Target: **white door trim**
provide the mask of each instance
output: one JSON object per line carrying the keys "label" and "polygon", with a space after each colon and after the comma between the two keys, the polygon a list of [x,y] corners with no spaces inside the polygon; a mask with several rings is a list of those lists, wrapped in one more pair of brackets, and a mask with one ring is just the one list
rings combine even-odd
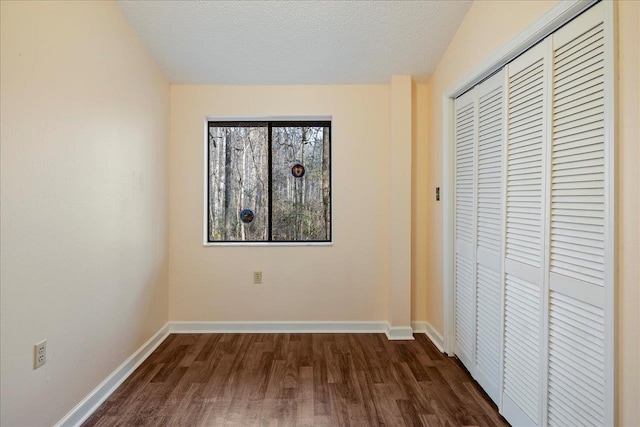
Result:
{"label": "white door trim", "polygon": [[616,390],[616,329],[615,321],[617,290],[617,263],[615,253],[617,245],[617,235],[616,212],[617,208],[616,191],[618,184],[616,178],[616,163],[618,148],[617,140],[618,118],[617,112],[618,74],[617,66],[618,60],[617,20],[618,12],[618,1],[604,1],[605,79],[605,166],[608,172],[606,177],[605,198],[605,228],[605,260],[606,271],[605,276],[605,284],[612,284],[605,291],[605,340],[604,344],[605,354],[605,407],[604,420],[614,425],[619,425],[618,412],[616,406],[617,395]]}
{"label": "white door trim", "polygon": [[[454,98],[460,95],[491,75],[535,44],[542,40],[585,10],[597,2],[597,0],[565,0],[557,3],[530,26],[495,52],[452,86],[444,92],[445,97]],[[609,0],[605,3],[614,3]]]}

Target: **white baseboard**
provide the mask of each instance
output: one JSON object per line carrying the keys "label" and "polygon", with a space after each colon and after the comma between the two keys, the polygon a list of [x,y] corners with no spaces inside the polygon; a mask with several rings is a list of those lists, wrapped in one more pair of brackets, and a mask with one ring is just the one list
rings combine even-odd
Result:
{"label": "white baseboard", "polygon": [[411,326],[395,327],[388,325],[387,330],[384,332],[389,340],[414,340],[413,334],[413,330]]}
{"label": "white baseboard", "polygon": [[424,333],[436,347],[440,352],[444,353],[443,338],[428,321],[412,321],[411,324],[414,333]]}
{"label": "white baseboard", "polygon": [[414,333],[426,333],[427,329],[427,325],[429,323],[425,321],[413,321],[411,322],[411,326],[412,328]]}
{"label": "white baseboard", "polygon": [[170,332],[173,333],[382,333],[387,331],[388,323],[384,321],[345,321],[341,322],[331,321],[292,322],[288,321],[267,321],[263,322],[257,321],[174,321],[170,323]]}
{"label": "white baseboard", "polygon": [[428,322],[424,322],[425,324],[425,333],[427,336],[441,353],[445,353],[444,348],[444,343],[442,335]]}
{"label": "white baseboard", "polygon": [[132,355],[116,369],[54,426],[59,427],[64,427],[79,426],[115,391],[152,352],[162,343],[169,333],[169,322],[159,330]]}

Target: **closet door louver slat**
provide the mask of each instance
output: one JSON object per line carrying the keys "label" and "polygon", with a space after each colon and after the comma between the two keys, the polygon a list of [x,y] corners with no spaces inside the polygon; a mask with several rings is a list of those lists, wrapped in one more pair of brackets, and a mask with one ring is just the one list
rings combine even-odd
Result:
{"label": "closet door louver slat", "polygon": [[502,326],[502,281],[501,266],[503,225],[502,180],[503,169],[502,165],[504,138],[504,72],[500,71],[477,87],[478,93],[478,134],[477,149],[478,153],[477,176],[477,247],[476,258],[477,262],[476,349],[476,362],[474,377],[492,399],[498,404],[500,396],[500,384],[501,372],[500,361]]}
{"label": "closet door louver slat", "polygon": [[544,220],[545,202],[544,198],[545,144],[547,105],[547,76],[548,70],[545,43],[541,43],[508,65],[508,104],[506,146],[506,205],[505,266],[506,270],[505,293],[503,392],[503,413],[508,421],[514,425],[540,425],[542,378],[542,339],[541,330],[543,314]]}
{"label": "closet door louver slat", "polygon": [[475,320],[476,294],[476,288],[475,255],[473,249],[475,245],[476,203],[475,197],[476,187],[476,166],[477,108],[474,90],[456,100],[455,150],[456,156],[456,174],[455,181],[456,195],[455,204],[456,208],[455,225],[456,252],[455,267],[455,300],[456,322],[455,330],[456,342],[456,354],[469,370],[473,371],[474,359],[476,318]]}
{"label": "closet door louver slat", "polygon": [[[506,257],[537,267],[541,266],[541,251],[542,199],[540,187],[529,188],[514,186],[513,182],[524,176],[528,179],[541,180],[542,176],[543,146],[543,118],[541,114],[536,116],[534,120],[529,123],[527,132],[529,136],[528,150],[523,153],[510,154],[512,149],[517,150],[520,146],[518,138],[520,134],[516,125],[520,115],[511,101],[512,94],[522,90],[522,83],[532,87],[531,96],[527,103],[532,107],[543,110],[544,98],[544,70],[542,66],[543,60],[542,55],[538,59],[519,73],[509,78],[509,102],[508,143],[509,155],[507,169],[508,173],[507,184],[507,220]],[[509,212],[520,212],[535,221],[538,227],[531,229],[523,229],[518,221],[514,221]],[[517,79],[520,73],[531,73],[532,69],[537,71],[527,79]],[[534,251],[523,250],[522,245],[530,246]]]}
{"label": "closet door louver slat", "polygon": [[[550,340],[549,351],[549,397],[548,420],[550,426],[562,426],[567,425],[564,421],[567,415],[576,424],[587,426],[605,426],[604,417],[604,331],[603,327],[604,309],[552,291],[550,299],[550,333],[559,338]],[[587,334],[588,339],[581,338],[581,331]]]}
{"label": "closet door louver slat", "polygon": [[505,338],[505,350],[504,363],[505,367],[504,392],[530,419],[530,424],[538,418],[539,404],[538,394],[540,390],[539,371],[539,357],[536,351],[539,347],[540,335],[539,321],[540,315],[540,298],[538,286],[507,274],[506,281],[506,307],[505,320],[507,331]]}
{"label": "closet door louver slat", "polygon": [[598,4],[553,35],[553,113],[551,151],[550,220],[550,275],[548,371],[548,398],[547,419],[550,426],[578,425],[583,426],[600,426],[608,424],[606,411],[605,314],[604,287],[613,285],[606,282],[607,258],[605,252],[607,233],[607,220],[605,132],[605,42],[602,5]]}
{"label": "closet door louver slat", "polygon": [[[496,256],[500,256],[502,235],[501,230],[502,200],[502,188],[501,184],[502,170],[502,150],[503,140],[502,131],[504,115],[502,111],[503,100],[502,95],[502,73],[498,73],[495,77],[483,84],[491,84],[489,91],[486,95],[480,96],[479,105],[478,175],[478,239],[477,243],[478,249],[493,252]],[[488,116],[487,111],[499,111],[501,114]],[[492,128],[497,131],[491,132]],[[480,90],[484,89],[481,85]]]}
{"label": "closet door louver slat", "polygon": [[[565,242],[566,249],[575,253],[583,253],[586,246],[591,249],[592,257],[586,262],[580,256],[572,257],[558,252],[557,247],[551,246],[551,271],[600,286],[604,286],[604,229],[593,230],[578,230],[570,224],[580,223],[582,217],[604,220],[604,174],[593,166],[604,167],[604,98],[600,97],[587,104],[578,105],[558,113],[554,103],[552,162],[552,184],[559,184],[558,178],[562,177],[562,183],[566,190],[562,191],[557,186],[551,190],[551,242],[559,240]],[[602,23],[579,36],[566,47],[557,48],[554,53],[554,61],[560,60],[568,55],[573,58],[573,62],[565,62],[565,68],[570,70],[572,66],[578,68],[573,74],[573,78],[580,78],[586,70],[580,70],[581,51],[596,45],[595,49],[599,54],[599,69],[602,70],[604,53]],[[554,96],[559,89],[558,70],[554,70]],[[599,94],[604,90],[604,81],[600,80],[593,90]],[[585,133],[597,131],[598,136],[585,141],[582,137]],[[571,137],[558,141],[564,129],[571,129]],[[576,211],[576,216],[560,214],[564,211]],[[582,39],[586,39],[589,43],[581,43]],[[598,249],[595,254],[592,248]]]}
{"label": "closet door louver slat", "polygon": [[475,328],[472,308],[475,304],[475,297],[473,265],[470,260],[457,253],[456,258],[456,326],[456,341],[457,351],[460,358],[465,361],[470,360],[472,352],[474,338],[472,333]]}

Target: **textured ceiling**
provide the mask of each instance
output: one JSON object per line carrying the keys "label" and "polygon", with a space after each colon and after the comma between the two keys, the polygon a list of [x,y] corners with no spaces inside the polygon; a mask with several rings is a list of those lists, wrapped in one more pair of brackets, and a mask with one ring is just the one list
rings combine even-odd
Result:
{"label": "textured ceiling", "polygon": [[169,80],[176,84],[368,84],[387,83],[393,74],[410,74],[418,81],[424,81],[434,69],[470,6],[471,1],[454,0],[450,1],[136,1],[117,1],[121,10],[145,43]]}

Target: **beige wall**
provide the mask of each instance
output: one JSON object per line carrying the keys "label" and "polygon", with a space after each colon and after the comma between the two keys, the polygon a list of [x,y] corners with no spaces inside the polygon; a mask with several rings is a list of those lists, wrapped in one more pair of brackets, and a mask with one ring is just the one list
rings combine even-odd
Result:
{"label": "beige wall", "polygon": [[[427,150],[422,150],[419,163],[425,165],[428,174],[425,187],[420,187],[424,182],[420,183],[416,191],[422,194],[432,195],[437,187],[443,186],[442,152],[442,96],[446,90],[502,46],[525,29],[553,5],[556,1],[493,1],[487,0],[474,2],[433,74],[427,82],[429,102],[427,107],[429,114]],[[426,197],[427,220],[426,225],[426,239],[428,243],[426,250],[426,257],[427,321],[431,323],[436,330],[442,333],[444,328],[443,324],[442,251],[442,203],[436,201],[434,197]]]}
{"label": "beige wall", "polygon": [[[58,421],[168,320],[166,148],[168,137],[169,84],[113,2],[17,2],[1,1],[1,266],[1,425],[6,426],[46,426]],[[48,363],[33,371],[33,344],[47,338]]]}
{"label": "beige wall", "polygon": [[[389,271],[390,94],[388,85],[365,86],[172,86],[170,162],[170,316],[171,320],[216,321],[244,320],[249,321],[378,321],[387,320],[387,286]],[[203,247],[203,152],[205,116],[240,117],[291,116],[332,116],[333,230],[334,246],[296,247]],[[254,270],[263,270],[263,285],[253,285],[251,275]]]}
{"label": "beige wall", "polygon": [[[640,338],[639,293],[639,252],[640,227],[637,214],[640,210],[638,168],[640,161],[638,150],[638,124],[640,120],[638,111],[639,49],[638,28],[640,24],[639,2],[624,1],[619,3],[619,55],[620,95],[618,105],[620,118],[618,184],[618,254],[619,270],[618,293],[618,392],[619,400],[618,413],[620,424],[626,426],[640,426],[639,364],[638,359]],[[442,156],[442,98],[443,92],[499,48],[530,25],[556,2],[478,1],[473,4],[434,73],[428,81],[429,97],[428,150],[418,161],[425,161],[429,171],[426,186],[419,180],[417,192],[430,194],[443,183]],[[426,259],[427,319],[438,331],[443,332],[442,241],[442,205],[429,197],[427,201],[427,254]]]}

